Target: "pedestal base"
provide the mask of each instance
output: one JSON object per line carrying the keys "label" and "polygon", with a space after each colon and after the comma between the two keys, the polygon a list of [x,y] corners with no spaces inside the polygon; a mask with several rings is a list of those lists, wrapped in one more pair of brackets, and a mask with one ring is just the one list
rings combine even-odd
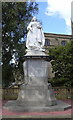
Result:
{"label": "pedestal base", "polygon": [[16,100],[14,101],[8,101],[8,102],[4,107],[4,108],[12,111],[23,112],[45,112],[58,111],[63,111],[71,108],[71,105],[68,104],[61,101],[57,101],[57,105],[51,106],[38,106],[40,107],[36,106],[32,107],[33,106],[27,107],[25,107],[25,105],[18,103],[20,102]]}
{"label": "pedestal base", "polygon": [[12,101],[8,101],[4,106],[4,108],[12,111],[21,112],[42,112],[57,111],[63,111],[68,109],[71,108],[71,105],[68,104],[61,101],[57,101],[55,97],[54,92],[52,88],[50,83],[49,82],[48,87],[44,85],[45,86],[40,86],[24,85],[25,84],[21,85],[18,97],[18,99],[13,101],[12,99]]}

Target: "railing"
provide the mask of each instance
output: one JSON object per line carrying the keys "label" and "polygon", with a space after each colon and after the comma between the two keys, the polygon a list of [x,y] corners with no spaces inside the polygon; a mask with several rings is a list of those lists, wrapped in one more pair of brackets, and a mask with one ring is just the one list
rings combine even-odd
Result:
{"label": "railing", "polygon": [[[73,88],[69,88],[59,87],[53,87],[55,95],[57,99],[73,99]],[[19,88],[12,88],[6,89],[6,88],[2,90],[2,96],[4,100],[10,100],[15,99],[13,100],[17,99],[19,91]]]}
{"label": "railing", "polygon": [[7,88],[9,89],[4,88],[2,91],[2,97],[4,100],[8,100],[17,99],[19,90],[19,88]]}
{"label": "railing", "polygon": [[73,88],[69,88],[61,87],[54,87],[54,92],[57,99],[73,99]]}

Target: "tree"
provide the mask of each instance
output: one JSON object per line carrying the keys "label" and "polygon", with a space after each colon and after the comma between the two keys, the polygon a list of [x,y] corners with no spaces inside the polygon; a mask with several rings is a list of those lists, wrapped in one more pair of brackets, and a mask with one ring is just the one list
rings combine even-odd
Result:
{"label": "tree", "polygon": [[50,55],[54,56],[54,60],[51,62],[53,67],[53,72],[55,72],[55,76],[52,81],[52,84],[58,86],[62,85],[66,86],[70,86],[73,85],[73,72],[72,74],[73,68],[73,41],[70,41],[72,42],[68,44],[65,46],[59,46],[55,48],[51,49],[50,50]]}
{"label": "tree", "polygon": [[14,56],[16,61],[20,59],[19,58],[25,54],[25,41],[26,39],[27,29],[26,29],[29,22],[34,14],[36,14],[38,10],[38,9],[37,5],[38,6],[36,2],[3,2],[2,5],[2,61],[3,63],[2,68],[3,66],[2,72],[3,78],[2,76],[3,80],[3,84],[4,86],[8,86],[9,84],[10,83],[15,80],[14,76],[13,75],[13,71],[20,71],[21,73],[22,69],[21,64],[18,64],[18,68],[14,69],[13,68],[10,64],[11,58],[12,60],[12,56]]}

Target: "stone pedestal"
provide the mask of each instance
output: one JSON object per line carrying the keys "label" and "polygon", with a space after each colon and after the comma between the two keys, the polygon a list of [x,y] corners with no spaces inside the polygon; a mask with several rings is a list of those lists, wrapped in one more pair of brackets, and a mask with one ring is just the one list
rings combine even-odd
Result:
{"label": "stone pedestal", "polygon": [[44,56],[26,56],[28,55],[24,56],[24,60],[26,61],[23,62],[24,78],[24,83],[25,84],[21,85],[19,93],[17,100],[13,101],[9,101],[4,107],[7,109],[9,109],[13,111],[28,112],[44,112],[60,110],[64,110],[72,107],[71,106],[71,105],[66,104],[62,102],[57,101],[55,97],[54,92],[52,88],[50,83],[48,83],[49,71],[49,65],[50,57],[48,56],[42,55]]}
{"label": "stone pedestal", "polygon": [[38,59],[38,55],[36,58],[31,58],[30,56],[30,59],[26,59],[28,60],[24,62],[23,65],[25,80],[25,84],[22,85],[20,89],[18,100],[24,99],[22,100],[26,101],[24,102],[29,104],[27,105],[34,106],[40,106],[55,105],[56,103],[56,101],[53,90],[52,89],[51,84],[48,85],[48,81],[49,69],[49,62],[43,59],[43,57],[39,58]]}

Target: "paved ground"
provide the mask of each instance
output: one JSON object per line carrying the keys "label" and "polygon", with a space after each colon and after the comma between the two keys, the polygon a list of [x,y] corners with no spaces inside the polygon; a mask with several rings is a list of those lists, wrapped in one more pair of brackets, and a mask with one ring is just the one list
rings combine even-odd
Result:
{"label": "paved ground", "polygon": [[[72,113],[73,113],[72,109],[70,109],[63,111],[47,112],[33,112],[29,113],[21,112],[23,113],[8,111],[10,110],[3,109],[2,112],[0,108],[0,117],[2,114],[2,118],[72,118]],[[71,104],[73,104],[73,99],[72,101],[70,100],[62,100],[65,102]],[[8,101],[3,101],[3,106],[4,104]],[[0,106],[2,104],[0,101]]]}

